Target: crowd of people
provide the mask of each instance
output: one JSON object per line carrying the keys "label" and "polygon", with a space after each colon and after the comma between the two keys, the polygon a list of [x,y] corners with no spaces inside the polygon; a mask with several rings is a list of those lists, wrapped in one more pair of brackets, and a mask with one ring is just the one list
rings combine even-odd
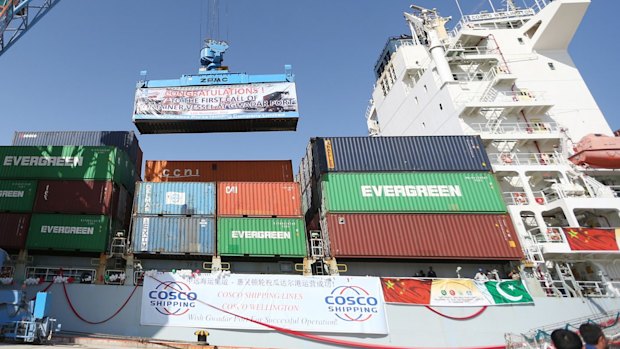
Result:
{"label": "crowd of people", "polygon": [[[487,269],[486,272],[483,268],[479,268],[477,273],[473,276],[474,280],[481,281],[486,281],[499,279],[499,275],[497,275],[497,270],[491,271]],[[431,265],[426,273],[422,268],[412,276],[415,277],[422,277],[435,278],[438,277],[436,273]],[[516,269],[512,269],[507,275],[509,279],[516,280],[520,280],[520,272]]]}
{"label": "crowd of people", "polygon": [[551,334],[551,339],[556,349],[605,349],[609,348],[610,342],[599,325],[592,323],[584,323],[579,328],[579,334],[576,333],[567,329],[560,329],[554,330]]}

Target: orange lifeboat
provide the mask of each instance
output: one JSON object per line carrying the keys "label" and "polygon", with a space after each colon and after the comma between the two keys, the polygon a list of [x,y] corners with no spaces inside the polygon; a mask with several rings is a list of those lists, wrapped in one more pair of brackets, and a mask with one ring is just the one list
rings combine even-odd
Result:
{"label": "orange lifeboat", "polygon": [[604,168],[615,169],[620,168],[620,137],[612,137],[599,134],[590,134],[583,137],[574,147],[575,154],[568,159],[578,165],[586,165],[595,168]]}

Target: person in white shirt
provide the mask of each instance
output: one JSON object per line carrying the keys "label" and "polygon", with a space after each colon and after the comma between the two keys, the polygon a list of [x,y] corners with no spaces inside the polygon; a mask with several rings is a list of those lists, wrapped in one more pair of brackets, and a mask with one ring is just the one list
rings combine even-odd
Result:
{"label": "person in white shirt", "polygon": [[487,281],[489,280],[487,276],[484,272],[482,268],[479,268],[477,273],[476,274],[474,278],[474,280],[479,281]]}

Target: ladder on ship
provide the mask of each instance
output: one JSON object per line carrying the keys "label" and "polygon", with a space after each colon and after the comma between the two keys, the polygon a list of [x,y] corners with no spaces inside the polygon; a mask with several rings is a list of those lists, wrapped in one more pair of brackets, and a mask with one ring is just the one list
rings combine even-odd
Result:
{"label": "ladder on ship", "polygon": [[323,235],[321,230],[311,230],[308,232],[309,246],[310,252],[309,250],[310,257],[315,261],[312,265],[312,275],[324,275],[328,274],[326,270],[326,265],[323,259],[325,257],[324,242]]}
{"label": "ladder on ship", "polygon": [[563,296],[578,297],[584,297],[581,291],[581,287],[577,283],[575,277],[571,269],[571,266],[569,262],[555,262],[554,264],[555,270],[559,277],[563,287],[567,293]]}

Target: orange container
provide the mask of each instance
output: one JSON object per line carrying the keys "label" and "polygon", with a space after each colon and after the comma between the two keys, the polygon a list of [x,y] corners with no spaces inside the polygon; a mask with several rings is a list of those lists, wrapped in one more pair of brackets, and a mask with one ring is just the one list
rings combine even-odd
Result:
{"label": "orange container", "polygon": [[286,183],[271,182],[273,183],[250,182],[220,182],[218,185],[217,198],[217,216],[252,217],[298,217],[302,215],[301,210],[300,184],[292,182]]}
{"label": "orange container", "polygon": [[270,182],[293,182],[292,160],[238,161],[178,161],[156,160],[148,160],[146,163],[145,181],[154,182],[208,182],[231,181]]}

